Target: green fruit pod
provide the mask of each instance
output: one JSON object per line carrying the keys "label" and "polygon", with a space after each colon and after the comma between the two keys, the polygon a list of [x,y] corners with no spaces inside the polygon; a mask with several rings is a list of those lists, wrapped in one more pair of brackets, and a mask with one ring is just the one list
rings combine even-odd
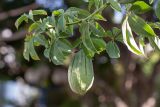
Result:
{"label": "green fruit pod", "polygon": [[88,58],[83,51],[84,50],[80,50],[79,52],[75,54],[74,58],[73,58],[71,63],[69,67],[68,74],[68,78],[69,84],[73,92],[78,93],[76,94],[84,95],[91,87],[93,83],[94,79],[94,75],[93,68],[92,59]]}

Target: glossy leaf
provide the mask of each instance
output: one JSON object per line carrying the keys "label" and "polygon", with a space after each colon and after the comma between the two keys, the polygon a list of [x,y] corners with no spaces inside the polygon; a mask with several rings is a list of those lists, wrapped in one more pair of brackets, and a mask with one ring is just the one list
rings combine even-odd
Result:
{"label": "glossy leaf", "polygon": [[143,54],[137,45],[134,39],[130,26],[128,22],[128,17],[126,17],[122,25],[122,28],[123,40],[128,49],[132,52],[138,55],[142,55]]}
{"label": "glossy leaf", "polygon": [[151,27],[151,26],[146,23],[143,19],[138,16],[134,14],[130,14],[132,15],[129,15],[128,22],[129,20],[129,24],[131,28],[134,32],[140,36],[148,37],[152,37],[156,36],[155,32],[154,31]]}
{"label": "glossy leaf", "polygon": [[94,75],[93,68],[92,59],[88,58],[83,51],[84,50],[81,50],[77,53],[76,53],[72,60],[72,62],[70,64],[68,71],[68,79],[69,85],[73,92],[74,92],[80,95],[84,95],[91,87],[93,83],[94,79]]}
{"label": "glossy leaf", "polygon": [[138,14],[142,14],[151,10],[152,9],[148,4],[143,1],[137,1],[134,3],[133,4],[130,10],[134,11],[133,12]]}

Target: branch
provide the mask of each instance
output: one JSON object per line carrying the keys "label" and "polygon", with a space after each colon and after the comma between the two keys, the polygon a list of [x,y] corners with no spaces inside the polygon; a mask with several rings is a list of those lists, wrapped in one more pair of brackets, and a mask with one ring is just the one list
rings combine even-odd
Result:
{"label": "branch", "polygon": [[36,3],[32,3],[32,4],[19,8],[15,9],[5,12],[1,12],[0,15],[0,21],[2,21],[10,17],[15,17],[21,15],[21,14],[29,11],[30,10],[35,9],[39,7]]}
{"label": "branch", "polygon": [[12,35],[12,37],[8,38],[2,38],[0,35],[0,42],[10,42],[15,41],[21,39],[23,39],[25,36],[27,32],[26,30],[22,30],[22,31],[17,32]]}

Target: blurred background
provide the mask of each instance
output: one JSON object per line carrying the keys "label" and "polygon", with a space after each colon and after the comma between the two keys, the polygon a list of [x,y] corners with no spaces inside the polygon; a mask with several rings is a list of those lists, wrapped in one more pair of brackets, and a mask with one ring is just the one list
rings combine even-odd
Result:
{"label": "blurred background", "polygon": [[[28,62],[24,59],[22,54],[23,50],[24,43],[24,39],[28,25],[25,24],[17,31],[14,25],[16,19],[22,14],[27,12],[32,9],[44,9],[50,12],[56,9],[62,8],[66,9],[73,6],[76,7],[85,8],[86,4],[81,0],[0,0],[0,107],[160,107],[160,54],[153,51],[150,45],[146,44],[146,48],[147,58],[139,57],[130,53],[127,49],[122,43],[118,43],[121,51],[121,59],[110,59],[106,53],[106,52],[96,56],[93,61],[94,65],[95,79],[93,86],[87,94],[83,96],[79,96],[73,93],[69,87],[67,79],[67,73],[68,65],[62,66],[56,66],[43,57],[42,49],[37,50],[41,55],[41,61],[32,61]],[[120,24],[123,18],[123,12],[121,13],[116,12],[109,8],[108,8],[102,13],[107,20],[107,22],[100,22],[105,29],[109,30],[113,27],[119,27],[120,29]],[[153,10],[142,15],[145,20],[150,21],[156,22],[157,20],[155,16]],[[160,32],[156,31],[159,35]],[[146,2],[149,0],[143,0]]]}

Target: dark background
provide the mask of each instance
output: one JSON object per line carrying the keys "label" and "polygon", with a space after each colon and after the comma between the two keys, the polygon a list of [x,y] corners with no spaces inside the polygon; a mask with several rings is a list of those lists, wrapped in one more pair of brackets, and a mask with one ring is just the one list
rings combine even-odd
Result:
{"label": "dark background", "polygon": [[[33,61],[27,62],[23,57],[23,47],[24,39],[28,25],[24,23],[21,28],[17,30],[14,25],[15,21],[21,14],[26,13],[31,9],[46,9],[50,14],[52,10],[61,8],[66,9],[72,6],[83,8],[87,5],[81,0],[35,0],[0,0],[0,107],[160,107],[160,54],[152,51],[152,48],[147,44],[145,49],[148,57],[146,58],[139,57],[135,55],[128,51],[126,47],[122,44],[118,42],[121,52],[121,58],[117,59],[110,59],[105,51],[100,55],[96,55],[93,61],[94,65],[95,79],[93,86],[85,96],[79,96],[73,93],[69,87],[67,77],[68,62],[65,66],[56,66],[43,57],[42,49],[37,49],[37,50],[41,57],[41,61]],[[115,12],[112,9],[108,8],[103,13],[108,22],[100,22],[105,29],[110,30],[114,25],[120,28],[120,24],[123,17],[123,14]],[[148,21],[157,21],[152,10],[141,16]]]}

